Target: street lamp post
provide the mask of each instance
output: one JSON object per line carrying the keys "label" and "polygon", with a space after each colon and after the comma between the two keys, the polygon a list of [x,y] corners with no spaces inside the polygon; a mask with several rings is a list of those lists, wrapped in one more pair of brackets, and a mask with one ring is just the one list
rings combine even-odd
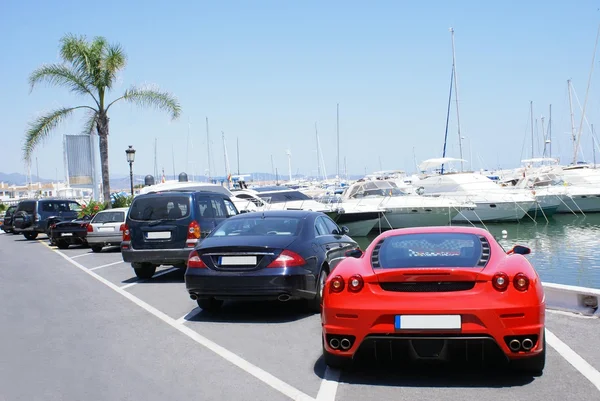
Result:
{"label": "street lamp post", "polygon": [[130,171],[130,184],[131,194],[132,198],[134,196],[133,179],[133,171],[132,167],[135,157],[135,152],[136,152],[130,144],[129,147],[125,152],[126,152],[127,162],[129,163]]}

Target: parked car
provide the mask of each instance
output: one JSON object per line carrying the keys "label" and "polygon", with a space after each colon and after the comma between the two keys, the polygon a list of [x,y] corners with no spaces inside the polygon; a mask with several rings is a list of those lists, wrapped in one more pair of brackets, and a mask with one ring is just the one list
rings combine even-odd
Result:
{"label": "parked car", "polygon": [[11,233],[14,231],[13,220],[14,213],[17,207],[18,206],[9,206],[5,213],[3,220],[2,229],[3,231],[7,233]]}
{"label": "parked car", "polygon": [[544,290],[538,273],[524,256],[531,250],[519,245],[506,252],[488,231],[472,227],[430,227],[391,230],[379,235],[364,252],[355,251],[340,263],[327,281],[323,299],[322,322],[323,358],[329,367],[340,368],[352,363],[357,352],[373,355],[379,360],[432,360],[443,361],[460,359],[479,364],[483,361],[504,363],[526,375],[540,376],[544,368],[546,351]]}
{"label": "parked car", "polygon": [[33,240],[41,233],[46,234],[50,237],[50,228],[52,224],[62,221],[69,221],[77,218],[78,212],[82,207],[75,201],[64,199],[34,199],[32,200],[24,200],[19,203],[15,211],[13,218],[14,231],[18,234],[22,234],[28,239]]}
{"label": "parked car", "polygon": [[69,221],[63,221],[55,223],[51,225],[49,237],[51,244],[55,245],[60,249],[67,249],[71,245],[87,245],[87,231],[90,220],[89,218],[85,218],[81,219],[77,219]]}
{"label": "parked car", "polygon": [[121,247],[123,261],[131,263],[137,277],[146,279],[153,276],[158,265],[170,265],[185,268],[190,253],[196,244],[204,238],[220,223],[227,218],[238,214],[238,210],[228,196],[220,193],[204,191],[196,191],[175,190],[144,194],[135,197],[129,210],[123,232]]}
{"label": "parked car", "polygon": [[126,215],[129,208],[120,208],[110,209],[98,212],[91,220],[87,226],[87,242],[93,252],[101,252],[104,246],[120,246],[122,239],[126,219]]}
{"label": "parked car", "polygon": [[346,252],[358,248],[358,244],[347,235],[348,230],[344,227],[340,228],[326,215],[320,212],[282,210],[246,213],[230,218],[217,227],[207,238],[198,245],[190,255],[185,276],[186,288],[192,300],[196,300],[200,308],[207,310],[219,308],[226,299],[258,299],[287,301],[291,299],[308,299],[313,310],[319,311],[324,283],[335,264],[345,257]]}

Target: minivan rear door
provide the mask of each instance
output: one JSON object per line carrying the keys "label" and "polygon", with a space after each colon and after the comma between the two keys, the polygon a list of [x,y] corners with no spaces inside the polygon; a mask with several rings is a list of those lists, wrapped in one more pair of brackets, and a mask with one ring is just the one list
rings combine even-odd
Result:
{"label": "minivan rear door", "polygon": [[[228,217],[230,216],[230,208],[226,207],[223,198],[219,196],[207,195],[196,195],[196,202],[198,209],[198,222],[200,226],[201,238],[205,238],[215,227]],[[233,210],[236,210],[232,203]]]}
{"label": "minivan rear door", "polygon": [[131,236],[131,244],[133,249],[167,249],[184,248],[186,244],[189,223],[191,222],[191,211],[190,196],[186,194],[157,194],[148,196],[136,197],[131,206],[127,221]]}

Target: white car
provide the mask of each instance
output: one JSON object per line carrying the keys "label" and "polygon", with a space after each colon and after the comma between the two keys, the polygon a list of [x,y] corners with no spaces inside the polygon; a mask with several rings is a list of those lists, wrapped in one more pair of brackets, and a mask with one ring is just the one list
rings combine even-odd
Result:
{"label": "white car", "polygon": [[93,252],[101,252],[104,246],[120,246],[122,239],[123,229],[128,208],[116,208],[98,212],[89,223],[87,230],[87,241]]}

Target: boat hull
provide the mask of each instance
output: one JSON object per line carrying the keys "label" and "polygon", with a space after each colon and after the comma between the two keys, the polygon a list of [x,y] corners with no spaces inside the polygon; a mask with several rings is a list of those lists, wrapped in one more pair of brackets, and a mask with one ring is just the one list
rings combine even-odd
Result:
{"label": "boat hull", "polygon": [[600,212],[600,195],[577,195],[573,196],[564,196],[564,202],[557,208],[557,213],[582,213],[580,212],[587,213]]}
{"label": "boat hull", "polygon": [[386,209],[386,213],[381,216],[380,220],[382,229],[391,229],[426,226],[442,226],[449,225],[453,218],[458,214],[459,210],[455,208],[400,208],[396,209]]}
{"label": "boat hull", "polygon": [[476,207],[472,210],[463,210],[452,219],[452,223],[507,222],[521,220],[536,203],[532,201],[530,202],[476,202]]}

